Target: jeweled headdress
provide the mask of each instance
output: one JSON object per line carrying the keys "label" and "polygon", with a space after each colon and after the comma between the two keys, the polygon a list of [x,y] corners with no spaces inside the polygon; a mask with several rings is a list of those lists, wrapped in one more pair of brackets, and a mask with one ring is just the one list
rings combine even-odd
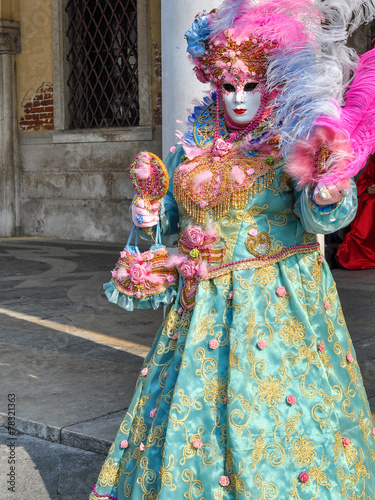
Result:
{"label": "jeweled headdress", "polygon": [[208,14],[204,13],[197,16],[191,28],[185,33],[188,43],[188,51],[195,65],[194,69],[199,80],[204,83],[209,82],[217,84],[223,79],[229,80],[236,77],[245,78],[264,79],[267,70],[269,59],[275,49],[292,45],[300,47],[312,39],[312,34],[306,25],[320,24],[321,18],[319,12],[310,1],[295,2],[292,10],[291,0],[269,1],[264,1],[259,4],[251,0],[226,0],[218,10],[213,11]]}

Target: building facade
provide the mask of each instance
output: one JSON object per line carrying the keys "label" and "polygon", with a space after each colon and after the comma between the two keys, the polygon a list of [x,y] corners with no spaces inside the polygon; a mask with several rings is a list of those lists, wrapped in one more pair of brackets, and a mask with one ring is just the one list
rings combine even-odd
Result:
{"label": "building facade", "polygon": [[1,96],[1,171],[0,236],[33,236],[80,240],[121,241],[129,226],[128,209],[133,193],[129,181],[129,165],[138,151],[147,149],[161,155],[161,95],[160,0],[67,0],[1,0],[0,49],[2,79]]}
{"label": "building facade", "polygon": [[[177,116],[184,119],[186,105],[196,94],[199,85],[188,83],[187,76],[177,67],[180,63],[187,68],[186,58],[179,46],[184,44],[183,32],[190,25],[193,14],[204,7],[210,9],[220,2],[213,0],[77,0],[0,0],[0,145],[0,237],[24,236],[97,241],[122,241],[130,226],[128,209],[133,195],[133,189],[129,179],[129,165],[138,151],[147,150],[162,155],[161,47],[163,30],[163,51],[167,56],[163,66],[164,120],[164,154],[168,150],[175,126],[174,109],[184,103]],[[372,26],[363,29],[351,41],[361,52],[369,49],[375,34]]]}

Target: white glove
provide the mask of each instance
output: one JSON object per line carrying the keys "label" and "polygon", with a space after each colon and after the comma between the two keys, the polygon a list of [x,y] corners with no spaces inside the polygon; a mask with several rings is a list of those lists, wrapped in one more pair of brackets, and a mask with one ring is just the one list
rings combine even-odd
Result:
{"label": "white glove", "polygon": [[349,194],[349,185],[347,181],[342,181],[336,184],[327,184],[320,182],[315,186],[313,197],[314,202],[318,205],[323,206],[334,204],[340,202],[343,198]]}
{"label": "white glove", "polygon": [[159,213],[160,203],[158,202],[153,203],[149,208],[145,208],[145,202],[142,198],[136,197],[132,205],[131,209],[132,215],[132,219],[134,223],[137,227],[143,228],[150,227],[157,225],[159,218]]}

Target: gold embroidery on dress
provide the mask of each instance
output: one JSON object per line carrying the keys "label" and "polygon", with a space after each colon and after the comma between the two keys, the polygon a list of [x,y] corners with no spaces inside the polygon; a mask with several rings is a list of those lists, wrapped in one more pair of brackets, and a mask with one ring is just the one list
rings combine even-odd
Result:
{"label": "gold embroidery on dress", "polygon": [[247,239],[245,244],[249,252],[258,257],[262,257],[270,255],[271,242],[271,238],[269,234],[263,231],[257,234],[250,235]]}
{"label": "gold embroidery on dress", "polygon": [[280,378],[276,376],[272,377],[268,375],[258,386],[258,390],[260,395],[260,399],[261,403],[271,405],[269,406],[274,406],[282,401],[286,392],[285,388],[282,384]]}
{"label": "gold embroidery on dress", "polygon": [[304,323],[298,321],[298,317],[293,317],[288,320],[283,320],[279,333],[280,337],[284,339],[284,342],[287,347],[293,345],[296,347],[300,346],[302,342],[306,337],[305,327]]}
{"label": "gold embroidery on dress", "polygon": [[315,449],[315,443],[309,440],[307,436],[303,436],[298,439],[294,439],[292,443],[292,449],[290,453],[291,457],[295,460],[298,467],[310,467],[315,460],[317,456]]}
{"label": "gold embroidery on dress", "polygon": [[200,500],[210,500],[200,496],[204,490],[203,482],[194,478],[194,474],[192,470],[188,469],[184,469],[181,476],[184,482],[189,483],[188,491],[183,495],[186,500],[194,500],[199,497]]}
{"label": "gold embroidery on dress", "polygon": [[98,480],[100,486],[105,487],[105,486],[116,487],[119,481],[119,469],[120,465],[113,460],[113,458],[107,458],[102,467]]}
{"label": "gold embroidery on dress", "polygon": [[[199,223],[204,225],[208,211],[212,211],[213,217],[217,220],[227,214],[231,206],[237,209],[246,208],[249,199],[255,195],[263,193],[265,189],[273,185],[275,172],[275,165],[277,161],[267,162],[267,158],[272,157],[268,154],[261,153],[249,158],[239,147],[235,147],[218,161],[213,161],[213,157],[211,152],[184,162],[176,169],[173,182],[175,200],[182,203],[187,213]],[[279,158],[280,154],[275,149],[274,156]],[[232,174],[235,170],[238,177]],[[241,183],[237,182],[239,176]]]}
{"label": "gold embroidery on dress", "polygon": [[172,491],[176,491],[176,486],[173,482],[173,476],[171,472],[170,471],[172,468],[174,464],[174,458],[173,456],[169,456],[168,463],[167,465],[162,465],[160,468],[159,475],[161,480],[161,484],[166,486],[170,488]]}

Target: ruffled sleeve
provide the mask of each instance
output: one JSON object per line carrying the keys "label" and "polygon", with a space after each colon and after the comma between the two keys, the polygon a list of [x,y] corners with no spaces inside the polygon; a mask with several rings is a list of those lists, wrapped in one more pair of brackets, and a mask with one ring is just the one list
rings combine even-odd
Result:
{"label": "ruffled sleeve", "polygon": [[355,216],[357,209],[357,192],[355,183],[351,178],[350,183],[350,192],[348,196],[343,198],[339,203],[331,205],[323,206],[317,205],[313,200],[312,196],[313,192],[310,186],[306,186],[301,192],[295,192],[296,200],[294,211],[301,221],[306,231],[310,233],[328,234],[338,230],[343,227],[348,226]]}

